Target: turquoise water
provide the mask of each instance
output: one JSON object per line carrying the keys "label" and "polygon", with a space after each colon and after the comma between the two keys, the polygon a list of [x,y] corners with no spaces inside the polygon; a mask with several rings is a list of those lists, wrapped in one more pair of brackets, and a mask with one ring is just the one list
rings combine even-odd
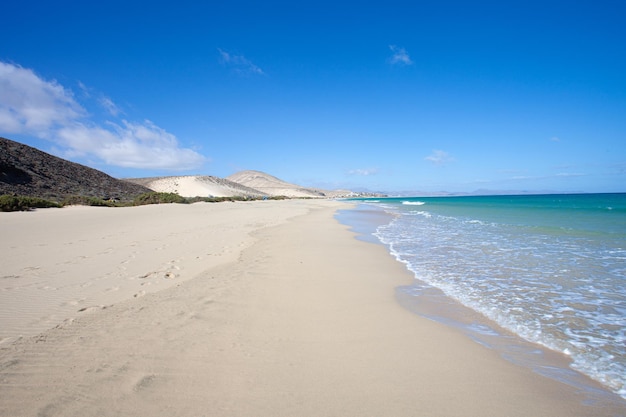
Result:
{"label": "turquoise water", "polygon": [[598,381],[626,399],[626,194],[579,194],[575,195],[557,195],[359,199],[370,208],[382,210],[393,216],[390,223],[378,227],[374,234],[398,260],[404,263],[420,282],[441,290],[448,296],[529,341],[568,355],[572,360],[572,367]]}

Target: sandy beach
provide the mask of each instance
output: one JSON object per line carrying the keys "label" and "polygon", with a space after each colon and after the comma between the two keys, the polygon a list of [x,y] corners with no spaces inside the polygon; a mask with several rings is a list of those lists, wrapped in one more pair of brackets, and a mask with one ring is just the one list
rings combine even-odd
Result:
{"label": "sandy beach", "polygon": [[590,404],[583,392],[502,359],[498,353],[474,342],[456,330],[409,312],[396,301],[394,288],[411,283],[413,276],[388,254],[384,246],[355,239],[355,235],[332,217],[338,209],[351,207],[349,203],[325,200],[291,200],[236,203],[146,206],[120,209],[81,207],[0,214],[0,416],[482,416],[626,416],[624,403]]}

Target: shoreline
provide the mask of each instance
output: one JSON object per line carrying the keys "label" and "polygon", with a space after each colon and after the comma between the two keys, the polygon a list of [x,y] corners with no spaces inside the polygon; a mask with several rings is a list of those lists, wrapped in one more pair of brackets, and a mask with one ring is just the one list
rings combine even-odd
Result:
{"label": "shoreline", "polygon": [[[414,280],[410,283],[395,288],[397,302],[410,312],[455,329],[473,341],[495,351],[505,360],[556,381],[570,386],[586,393],[588,401],[614,403],[622,406],[626,405],[626,401],[608,387],[572,367],[573,360],[566,355],[542,345],[528,341],[481,314],[447,295],[443,291],[420,280],[407,268]],[[359,203],[351,210],[340,210],[345,213],[335,218],[355,232],[359,234],[357,239],[384,246],[390,255],[395,258],[388,246],[373,235],[379,226],[386,225],[394,216],[380,208]],[[370,239],[364,235],[370,235]]]}
{"label": "shoreline", "polygon": [[[493,351],[471,341],[460,332],[407,311],[397,303],[394,288],[412,283],[413,275],[381,246],[363,242],[332,216],[348,203],[329,201],[275,202],[272,206],[237,205],[235,216],[246,220],[232,226],[248,236],[219,263],[205,264],[200,272],[162,290],[117,302],[32,337],[0,346],[0,415],[164,415],[263,416],[325,415],[460,416],[611,416],[626,409],[584,404],[585,394],[503,360]],[[207,241],[189,241],[190,229],[182,228],[172,241],[187,248],[202,247]],[[176,229],[180,211],[167,205],[158,216]],[[229,233],[228,227],[209,234],[214,243]],[[146,246],[150,240],[136,242]]]}

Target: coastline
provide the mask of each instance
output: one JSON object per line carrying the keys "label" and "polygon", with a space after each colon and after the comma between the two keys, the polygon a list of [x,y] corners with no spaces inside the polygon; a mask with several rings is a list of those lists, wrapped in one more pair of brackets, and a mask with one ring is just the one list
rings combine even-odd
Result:
{"label": "coastline", "polygon": [[[455,329],[473,341],[495,351],[504,359],[514,364],[530,369],[534,372],[584,392],[587,397],[586,402],[615,404],[619,407],[626,406],[624,399],[608,387],[572,367],[573,360],[568,356],[542,345],[528,341],[474,310],[462,304],[442,291],[413,276],[412,283],[396,287],[396,299],[404,308],[416,314]],[[382,208],[358,202],[352,210],[343,210],[335,217],[358,235],[358,239],[384,246],[394,258],[391,248],[375,236],[379,227],[387,225],[395,216]]]}
{"label": "coastline", "polygon": [[[93,241],[52,254],[59,276],[66,272],[65,260],[98,259],[115,270],[124,260],[133,260],[159,273],[128,282],[150,279],[154,289],[134,298],[132,285],[124,298],[98,307],[37,335],[7,342],[0,346],[0,415],[134,415],[291,416],[295,415],[490,416],[611,416],[625,413],[625,408],[585,404],[585,393],[503,360],[497,353],[468,339],[460,332],[410,312],[397,303],[394,288],[410,285],[414,276],[382,246],[360,241],[333,217],[337,209],[351,207],[345,202],[309,200],[236,204],[216,208],[209,221],[201,206],[168,206],[152,208],[167,241],[139,230],[129,230],[124,245],[111,247],[116,238],[105,228],[90,258],[80,258]],[[42,225],[29,220],[19,232],[35,240],[14,242],[12,246],[27,245],[33,259],[47,246],[38,246],[36,232]],[[146,217],[144,212],[121,212],[106,208],[112,225],[129,216],[136,222]],[[103,214],[88,208],[85,224]],[[79,210],[68,214],[66,221],[75,225]],[[11,261],[26,267],[25,259],[13,257]],[[166,263],[177,259],[177,270]],[[189,215],[198,209],[199,219]],[[198,219],[210,223],[204,229]]]}

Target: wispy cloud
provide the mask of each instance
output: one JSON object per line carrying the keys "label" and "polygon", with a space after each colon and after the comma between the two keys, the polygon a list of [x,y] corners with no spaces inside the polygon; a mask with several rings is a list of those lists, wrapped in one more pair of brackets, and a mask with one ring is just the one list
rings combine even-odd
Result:
{"label": "wispy cloud", "polygon": [[433,150],[432,154],[424,158],[424,159],[429,161],[436,165],[443,165],[450,162],[454,161],[455,159],[450,155],[446,152],[442,150]]}
{"label": "wispy cloud", "polygon": [[84,97],[89,98],[91,97],[91,93],[89,88],[83,83],[80,81],[79,80],[77,84],[83,95]]}
{"label": "wispy cloud", "polygon": [[347,171],[348,175],[369,176],[378,174],[379,170],[376,168],[370,168],[366,169],[354,169]]}
{"label": "wispy cloud", "polygon": [[555,142],[559,142],[562,140],[558,137],[554,136],[555,137],[551,137],[550,140],[550,141]]}
{"label": "wispy cloud", "polygon": [[579,173],[572,173],[562,172],[564,173],[559,173],[555,174],[555,176],[560,177],[579,177],[584,176],[587,174]]}
{"label": "wispy cloud", "polygon": [[[197,168],[206,161],[205,157],[190,149],[182,148],[175,136],[147,120],[140,122],[110,120],[102,124],[96,123],[74,96],[71,90],[64,87],[54,80],[49,81],[40,77],[32,70],[13,64],[0,62],[0,132],[7,134],[24,134],[50,140],[60,146],[67,155],[82,156],[94,156],[113,166],[150,169],[185,170]],[[105,107],[111,116],[117,116],[120,112],[111,99],[104,97],[98,101]],[[87,98],[89,89],[79,82],[79,87]]]}
{"label": "wispy cloud", "polygon": [[100,97],[97,100],[98,104],[107,111],[110,115],[116,117],[119,115],[124,113],[117,104],[113,102],[111,98],[101,93],[95,92],[94,89],[89,87],[79,80],[77,84],[83,98],[88,99],[92,99],[92,97]]}
{"label": "wispy cloud", "polygon": [[265,75],[264,71],[245,57],[242,55],[235,55],[233,54],[218,48],[218,51],[220,55],[220,62],[225,65],[232,68],[236,72],[243,75],[255,74],[260,75]]}
{"label": "wispy cloud", "polygon": [[108,97],[104,96],[103,96],[98,100],[102,107],[111,115],[116,117],[117,116],[122,112],[118,106]]}
{"label": "wispy cloud", "polygon": [[414,64],[405,48],[399,47],[395,45],[390,45],[389,47],[392,52],[392,56],[389,59],[389,63],[393,65],[410,65]]}

